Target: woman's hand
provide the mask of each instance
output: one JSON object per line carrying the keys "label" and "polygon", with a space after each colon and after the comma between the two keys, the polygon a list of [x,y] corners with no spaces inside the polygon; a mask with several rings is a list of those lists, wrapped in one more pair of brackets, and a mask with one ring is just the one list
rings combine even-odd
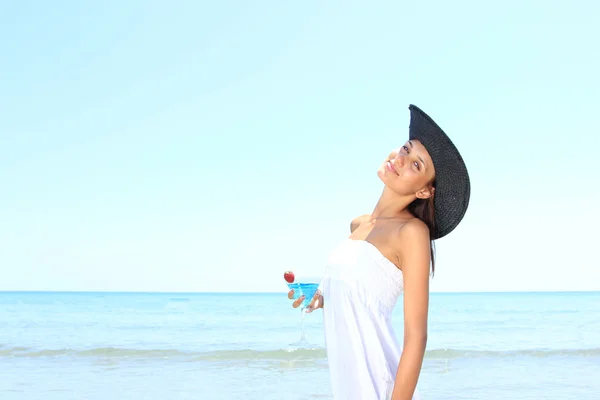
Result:
{"label": "woman's hand", "polygon": [[[320,291],[321,290],[317,290],[310,303],[306,308],[306,312],[309,313],[315,310],[323,307],[323,297]],[[302,295],[292,303],[293,308],[298,308],[304,300],[306,296]],[[293,299],[294,293],[293,289],[288,292],[288,299]]]}

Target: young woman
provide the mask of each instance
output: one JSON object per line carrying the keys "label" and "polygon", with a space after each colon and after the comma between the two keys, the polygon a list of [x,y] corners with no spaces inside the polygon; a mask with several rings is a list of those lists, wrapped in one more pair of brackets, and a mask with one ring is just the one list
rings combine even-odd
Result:
{"label": "young woman", "polygon": [[[372,213],[355,218],[351,223],[351,235],[334,249],[329,257],[319,290],[311,302],[308,311],[323,307],[325,336],[334,400],[419,400],[417,384],[426,347],[429,294],[429,279],[435,268],[433,241],[449,234],[461,221],[467,209],[470,196],[470,180],[464,161],[455,146],[439,126],[417,106],[410,105],[409,140],[398,150],[391,152],[379,169],[378,174],[384,185],[383,192]],[[397,300],[403,292],[404,331],[402,347],[397,339],[391,323],[391,316]],[[301,297],[292,304],[296,308],[305,299]],[[293,298],[293,290],[287,296]]]}

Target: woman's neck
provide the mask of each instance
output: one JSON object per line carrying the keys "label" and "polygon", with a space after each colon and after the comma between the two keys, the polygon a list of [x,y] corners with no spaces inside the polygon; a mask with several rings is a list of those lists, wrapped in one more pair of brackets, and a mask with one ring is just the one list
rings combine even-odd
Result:
{"label": "woman's neck", "polygon": [[402,218],[408,218],[413,216],[407,208],[412,201],[414,201],[414,196],[402,196],[394,192],[386,186],[383,191],[370,217],[371,220],[379,219]]}

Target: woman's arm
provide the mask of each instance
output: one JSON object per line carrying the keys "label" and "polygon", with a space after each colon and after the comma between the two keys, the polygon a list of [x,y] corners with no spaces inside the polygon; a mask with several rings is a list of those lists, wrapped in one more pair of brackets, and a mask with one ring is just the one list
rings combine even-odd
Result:
{"label": "woman's arm", "polygon": [[397,237],[397,247],[402,267],[404,282],[404,343],[402,355],[399,363],[392,396],[392,400],[411,400],[417,384],[421,369],[427,342],[427,328],[429,296],[430,247],[429,230],[421,220],[412,220],[401,229]]}

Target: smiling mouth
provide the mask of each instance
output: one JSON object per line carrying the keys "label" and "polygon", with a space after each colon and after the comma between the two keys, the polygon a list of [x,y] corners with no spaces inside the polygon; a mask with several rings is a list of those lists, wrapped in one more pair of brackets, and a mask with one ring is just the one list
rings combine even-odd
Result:
{"label": "smiling mouth", "polygon": [[398,173],[390,161],[389,160],[386,164],[388,169],[392,172],[393,172],[397,175],[399,175]]}

